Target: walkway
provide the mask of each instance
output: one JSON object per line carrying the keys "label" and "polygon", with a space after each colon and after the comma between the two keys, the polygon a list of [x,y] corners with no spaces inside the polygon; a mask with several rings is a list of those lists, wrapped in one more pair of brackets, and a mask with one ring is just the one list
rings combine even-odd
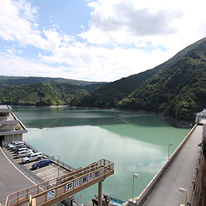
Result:
{"label": "walkway", "polygon": [[157,186],[151,195],[144,204],[144,206],[162,206],[160,205],[169,206],[180,206],[180,204],[185,204],[185,194],[179,192],[179,187],[185,188],[188,192],[188,196],[189,198],[192,188],[192,182],[194,178],[196,171],[196,167],[198,164],[198,160],[200,148],[198,146],[202,141],[202,137],[203,127],[198,125],[182,148],[165,175],[163,177],[161,181]]}
{"label": "walkway", "polygon": [[7,195],[8,195],[17,191],[18,190],[25,189],[23,188],[28,187],[34,185],[34,183],[27,179],[16,166],[13,165],[4,155],[4,154],[1,147],[0,150],[0,163],[1,167],[0,184],[0,203],[3,204],[5,203]]}

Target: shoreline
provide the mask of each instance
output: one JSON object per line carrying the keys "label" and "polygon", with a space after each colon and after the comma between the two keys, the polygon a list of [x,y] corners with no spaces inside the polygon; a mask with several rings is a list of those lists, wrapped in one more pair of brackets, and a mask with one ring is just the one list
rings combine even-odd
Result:
{"label": "shoreline", "polygon": [[134,112],[138,114],[154,114],[158,116],[160,116],[164,118],[168,121],[172,123],[174,126],[175,127],[180,128],[189,129],[193,127],[195,123],[195,119],[194,121],[187,121],[175,119],[174,117],[168,116],[162,113],[154,112],[150,111],[138,110],[127,109],[113,108],[105,108],[93,107],[79,106],[61,105],[49,105],[51,106],[45,105],[46,106],[40,105],[11,105],[13,106],[17,106],[17,107],[21,106],[36,107],[40,107],[57,108],[67,108],[80,109],[103,110],[120,111],[125,111]]}

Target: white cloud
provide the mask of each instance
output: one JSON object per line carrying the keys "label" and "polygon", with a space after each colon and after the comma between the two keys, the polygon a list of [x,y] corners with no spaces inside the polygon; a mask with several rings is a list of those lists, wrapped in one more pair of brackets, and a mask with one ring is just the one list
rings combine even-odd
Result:
{"label": "white cloud", "polygon": [[[88,5],[92,8],[91,17],[88,31],[86,25],[81,26],[83,32],[75,37],[62,31],[56,23],[51,22],[50,26],[46,25],[42,25],[38,18],[39,8],[33,6],[26,0],[8,0],[4,1],[0,1],[0,38],[7,42],[11,42],[11,48],[5,48],[6,54],[1,53],[1,57],[0,65],[2,73],[6,75],[47,76],[102,81],[111,81],[152,68],[165,61],[179,51],[190,44],[205,36],[206,29],[206,21],[204,16],[205,0],[188,1],[184,0],[158,0],[154,1],[150,0],[139,1],[133,0],[96,0],[88,1]],[[23,58],[27,45],[31,45],[35,50],[36,59],[27,58]],[[15,53],[23,57],[14,57]],[[164,51],[159,48],[165,48]]]}
{"label": "white cloud", "polygon": [[182,18],[182,12],[177,9],[155,9],[145,8],[144,5],[139,5],[139,2],[131,0],[125,1],[106,1],[100,0],[97,2],[93,2],[89,4],[94,10],[91,14],[90,29],[82,33],[81,36],[86,39],[91,43],[101,43],[101,44],[114,42],[119,43],[133,43],[137,41],[141,36],[147,37],[157,35],[168,35],[177,32],[175,26],[171,26],[172,22],[176,20]]}

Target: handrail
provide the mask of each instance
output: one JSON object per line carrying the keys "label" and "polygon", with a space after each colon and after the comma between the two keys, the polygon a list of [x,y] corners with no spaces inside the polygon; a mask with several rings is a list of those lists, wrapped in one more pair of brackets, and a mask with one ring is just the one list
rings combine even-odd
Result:
{"label": "handrail", "polygon": [[[104,177],[108,173],[114,170],[114,163],[105,159],[102,159],[89,165],[87,167],[81,168],[63,175],[58,178],[54,178],[50,180],[24,189],[9,195],[6,200],[5,206],[9,206],[18,205],[24,202],[28,202],[30,196],[34,197],[34,198],[39,196],[46,195],[49,191],[59,189],[57,188],[64,187],[70,185],[70,190],[75,189],[78,187],[86,185],[85,183],[87,183],[95,179],[96,178]],[[71,184],[72,186],[74,188],[71,188]]]}
{"label": "handrail", "polygon": [[[48,155],[44,153],[43,152],[43,156],[49,159],[52,159],[53,162],[58,165],[62,167],[71,170],[69,171],[73,170],[75,170],[77,169],[67,164],[62,161],[58,160],[52,156]],[[26,142],[24,140],[24,144],[31,149],[36,153],[36,152],[40,152],[38,150]]]}
{"label": "handrail", "polygon": [[179,152],[190,136],[191,134],[197,126],[197,124],[194,125],[194,126],[183,140],[181,143],[173,153],[168,160],[159,171],[149,183],[139,196],[138,198],[135,198],[137,201],[136,205],[138,206],[142,206],[145,202],[154,189],[165,173],[175,158]]}

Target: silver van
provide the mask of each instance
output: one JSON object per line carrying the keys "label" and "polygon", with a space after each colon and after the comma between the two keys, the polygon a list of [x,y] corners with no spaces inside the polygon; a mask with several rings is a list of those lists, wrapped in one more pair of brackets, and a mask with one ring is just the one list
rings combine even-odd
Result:
{"label": "silver van", "polygon": [[29,155],[33,153],[34,152],[30,149],[27,150],[19,151],[16,156],[16,158],[20,158],[21,156],[21,158],[31,156]]}

